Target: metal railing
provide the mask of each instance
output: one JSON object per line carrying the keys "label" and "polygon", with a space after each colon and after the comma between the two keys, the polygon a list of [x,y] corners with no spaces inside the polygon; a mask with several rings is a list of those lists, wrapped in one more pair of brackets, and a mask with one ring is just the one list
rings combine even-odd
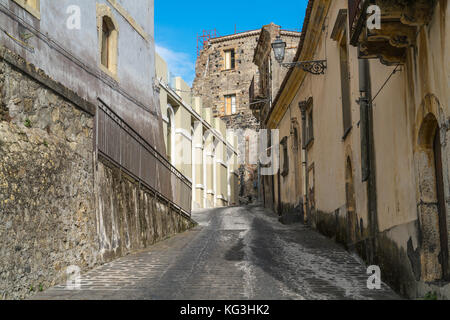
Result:
{"label": "metal railing", "polygon": [[[192,184],[186,177],[170,164],[170,162],[106,105],[104,102],[100,101],[97,108],[96,117],[96,139],[95,141],[97,153],[113,163],[126,173],[154,192],[168,202],[185,213],[190,216],[191,212]],[[169,181],[165,180],[170,177]]]}

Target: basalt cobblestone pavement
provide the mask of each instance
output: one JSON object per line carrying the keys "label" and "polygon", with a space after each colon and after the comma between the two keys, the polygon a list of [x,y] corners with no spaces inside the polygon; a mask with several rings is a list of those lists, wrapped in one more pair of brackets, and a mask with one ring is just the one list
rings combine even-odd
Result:
{"label": "basalt cobblestone pavement", "polygon": [[165,299],[188,300],[203,299],[207,300],[274,299],[397,299],[401,298],[383,283],[381,290],[368,290],[366,268],[356,257],[334,242],[301,224],[281,225],[274,214],[258,206],[248,206],[207,210],[195,213],[193,217],[199,224],[195,229],[173,237],[155,245],[147,251],[125,257],[97,268],[82,275],[81,290],[67,290],[63,284],[36,295],[31,299],[73,299],[77,300],[104,299]]}

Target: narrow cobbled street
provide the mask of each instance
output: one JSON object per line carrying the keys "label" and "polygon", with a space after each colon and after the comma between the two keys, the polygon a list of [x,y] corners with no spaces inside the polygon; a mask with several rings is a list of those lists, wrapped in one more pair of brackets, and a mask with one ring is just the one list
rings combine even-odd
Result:
{"label": "narrow cobbled street", "polygon": [[366,268],[357,258],[329,239],[301,224],[284,225],[279,222],[274,214],[257,206],[221,208],[194,213],[193,217],[199,224],[195,229],[173,237],[154,246],[149,251],[125,257],[82,275],[82,290],[66,290],[64,285],[53,288],[32,297],[36,299],[217,299],[398,299],[398,296],[383,284],[381,290],[367,290],[367,281]]}

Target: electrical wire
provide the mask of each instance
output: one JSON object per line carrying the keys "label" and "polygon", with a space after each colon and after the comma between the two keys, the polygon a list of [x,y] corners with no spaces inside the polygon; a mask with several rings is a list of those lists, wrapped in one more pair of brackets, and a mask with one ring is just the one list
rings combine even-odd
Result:
{"label": "electrical wire", "polygon": [[[66,49],[56,40],[43,33],[3,4],[0,2],[0,12],[14,21],[21,24],[30,32],[41,41],[45,43],[50,49],[54,50],[72,62],[92,76],[96,78],[134,104],[144,110],[155,116],[157,116],[156,112],[150,108],[144,103],[140,101],[129,93],[115,82],[106,78],[98,71],[89,66],[76,56]],[[13,37],[7,33],[7,31],[2,29],[8,36],[14,40],[18,40],[20,45],[20,40]],[[31,50],[29,45],[25,49]]]}
{"label": "electrical wire", "polygon": [[379,90],[375,96],[372,100],[371,103],[373,103],[378,96],[390,80],[394,74],[402,70],[397,70],[400,65],[401,64],[397,64],[396,68],[393,70],[385,82]]}
{"label": "electrical wire", "polygon": [[12,35],[7,31],[4,29],[0,27],[0,30],[4,32],[7,36],[20,45],[31,52],[34,53],[34,47],[33,47],[29,45],[25,42],[19,39],[18,39]]}

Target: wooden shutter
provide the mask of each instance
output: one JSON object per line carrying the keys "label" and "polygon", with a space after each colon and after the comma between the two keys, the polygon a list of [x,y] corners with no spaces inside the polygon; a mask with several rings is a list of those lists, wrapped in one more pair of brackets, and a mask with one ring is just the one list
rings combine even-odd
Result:
{"label": "wooden shutter", "polygon": [[236,96],[234,95],[232,96],[231,97],[231,114],[235,114],[236,112]]}
{"label": "wooden shutter", "polygon": [[225,70],[226,70],[230,69],[231,65],[231,52],[229,51],[225,51]]}
{"label": "wooden shutter", "polygon": [[235,69],[235,52],[236,51],[232,50],[230,52],[231,65],[230,63],[230,69]]}
{"label": "wooden shutter", "polygon": [[231,106],[232,108],[231,103],[231,96],[226,96],[225,99],[225,107],[226,115],[231,115],[232,113]]}

